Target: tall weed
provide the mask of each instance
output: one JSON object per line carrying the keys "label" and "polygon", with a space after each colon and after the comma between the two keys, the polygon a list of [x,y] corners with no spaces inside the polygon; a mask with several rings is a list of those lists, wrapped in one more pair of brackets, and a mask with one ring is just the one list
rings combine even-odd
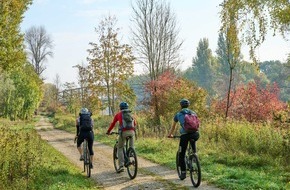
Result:
{"label": "tall weed", "polygon": [[36,175],[37,169],[42,161],[42,143],[40,143],[41,139],[36,133],[32,126],[24,125],[26,126],[15,125],[9,122],[1,122],[0,131],[1,136],[0,141],[0,164],[0,178],[2,182],[0,185],[0,189],[30,189],[28,188],[33,181]]}

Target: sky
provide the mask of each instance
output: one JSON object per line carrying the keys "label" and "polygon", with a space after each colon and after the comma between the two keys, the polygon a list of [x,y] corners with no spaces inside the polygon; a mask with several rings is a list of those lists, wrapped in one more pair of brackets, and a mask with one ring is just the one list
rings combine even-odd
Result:
{"label": "sky", "polygon": [[[47,68],[43,74],[46,83],[54,83],[57,73],[60,77],[61,83],[69,82],[73,82],[77,83],[77,69],[72,66],[83,63],[87,64],[86,58],[89,56],[87,50],[93,48],[88,44],[91,42],[97,42],[97,35],[95,31],[101,21],[105,16],[114,15],[118,19],[116,27],[120,28],[119,35],[121,43],[125,43],[130,44],[130,36],[131,32],[130,28],[133,24],[131,20],[132,16],[131,0],[34,0],[24,15],[23,21],[21,25],[21,31],[24,32],[33,26],[44,26],[53,41],[54,48],[53,49],[54,56],[45,63]],[[183,61],[179,68],[184,70],[192,65],[192,58],[196,56],[196,51],[198,43],[202,38],[208,38],[210,48],[214,53],[217,47],[218,31],[220,27],[219,5],[223,0],[167,0],[170,4],[171,8],[175,15],[177,20],[177,26],[179,29],[179,39],[184,41],[180,54]],[[264,43],[257,50],[257,55],[260,61],[273,60],[279,60],[284,62],[290,52],[290,42],[284,40],[279,36],[273,37],[270,32]],[[249,58],[247,46],[242,48],[242,53],[245,59]],[[135,67],[135,73],[142,73],[143,69],[139,67]]]}

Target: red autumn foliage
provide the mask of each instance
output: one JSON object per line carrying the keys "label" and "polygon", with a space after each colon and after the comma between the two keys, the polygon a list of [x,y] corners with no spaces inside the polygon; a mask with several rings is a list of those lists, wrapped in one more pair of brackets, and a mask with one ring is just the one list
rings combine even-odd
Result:
{"label": "red autumn foliage", "polygon": [[[280,90],[277,85],[278,84],[269,85],[265,88],[260,87],[256,83],[252,82],[247,85],[248,86],[243,85],[239,86],[234,92],[231,92],[229,112],[228,115],[230,118],[241,119],[245,118],[247,120],[251,122],[262,121],[273,121],[273,114],[286,108],[286,104],[279,100],[279,94]],[[216,103],[214,106],[217,113],[224,113],[226,108],[226,96],[224,99]]]}
{"label": "red autumn foliage", "polygon": [[146,98],[148,98],[145,103],[146,105],[150,105],[150,107],[154,113],[160,116],[168,116],[172,117],[173,114],[180,108],[179,103],[180,99],[185,98],[189,99],[191,102],[191,108],[198,112],[200,115],[205,113],[205,109],[206,95],[205,91],[197,86],[194,82],[186,80],[177,76],[173,72],[168,71],[160,75],[157,80],[151,81],[146,84],[146,92],[151,95]]}

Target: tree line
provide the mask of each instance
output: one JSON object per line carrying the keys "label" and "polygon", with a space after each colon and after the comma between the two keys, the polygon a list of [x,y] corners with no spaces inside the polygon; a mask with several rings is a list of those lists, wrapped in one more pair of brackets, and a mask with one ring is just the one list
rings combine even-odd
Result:
{"label": "tree line", "polygon": [[[209,41],[205,38],[201,39],[196,50],[196,55],[193,59],[192,66],[182,73],[178,68],[182,63],[179,56],[183,41],[178,38],[179,33],[175,15],[166,1],[146,0],[136,0],[132,5],[132,35],[130,44],[122,44],[120,40],[120,29],[116,27],[117,17],[110,15],[105,17],[95,29],[97,41],[89,43],[92,48],[88,49],[87,63],[82,63],[75,66],[78,70],[78,80],[80,91],[68,91],[77,87],[74,83],[63,83],[63,88],[69,92],[65,97],[66,109],[70,112],[74,112],[84,105],[94,112],[108,108],[108,112],[111,116],[116,112],[120,101],[126,101],[133,107],[142,105],[143,110],[146,110],[157,130],[163,120],[167,120],[168,115],[178,108],[178,100],[184,97],[188,97],[192,103],[192,108],[205,117],[211,114],[211,105],[218,105],[219,101],[226,101],[222,115],[226,118],[232,115],[230,109],[237,94],[237,89],[241,89],[240,85],[254,84],[260,89],[265,88],[269,84],[276,82],[282,91],[280,98],[285,101],[289,100],[289,90],[281,87],[289,85],[289,62],[283,63],[272,61],[259,64],[255,55],[255,49],[264,41],[267,31],[279,32],[284,36],[289,30],[289,2],[268,0],[264,3],[246,1],[226,0],[221,5],[221,28],[215,57],[209,47]],[[43,84],[42,73],[45,69],[44,61],[53,54],[52,50],[53,46],[52,41],[43,27],[33,27],[27,31],[25,35],[19,32],[19,25],[22,20],[22,16],[32,2],[28,0],[20,2],[16,1],[1,2],[1,11],[8,14],[1,14],[1,36],[11,36],[11,38],[1,38],[1,68],[0,76],[4,86],[1,90],[1,106],[0,114],[5,117],[16,118],[28,118],[38,106],[43,97],[42,104],[54,111],[60,107],[59,95],[61,88],[60,78],[57,74],[54,84]],[[240,51],[241,43],[246,40],[250,48],[252,63],[244,61]],[[142,64],[146,74],[140,76],[133,76],[134,64]],[[142,88],[135,90],[131,84],[137,82]],[[275,75],[268,67],[278,69],[279,76]],[[22,5],[18,12],[13,12],[17,5]],[[253,17],[247,17],[245,12],[253,13]],[[245,24],[251,25],[250,30],[246,29]],[[6,27],[8,20],[15,20]],[[267,19],[263,19],[262,15],[267,15]],[[258,26],[251,24],[258,22]],[[43,92],[41,86],[45,87]],[[32,70],[34,74],[29,74]]]}

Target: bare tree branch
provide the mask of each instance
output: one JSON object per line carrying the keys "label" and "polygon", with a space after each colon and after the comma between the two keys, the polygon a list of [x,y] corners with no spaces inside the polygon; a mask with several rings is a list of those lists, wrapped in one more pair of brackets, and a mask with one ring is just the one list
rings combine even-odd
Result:
{"label": "bare tree branch", "polygon": [[53,51],[52,53],[53,46],[53,42],[51,38],[47,33],[44,27],[42,26],[38,27],[32,26],[32,27],[28,29],[25,33],[25,37],[26,47],[30,60],[30,62],[34,67],[36,73],[40,76],[46,68],[45,64],[43,63],[48,60],[46,59],[49,57],[53,57]]}

